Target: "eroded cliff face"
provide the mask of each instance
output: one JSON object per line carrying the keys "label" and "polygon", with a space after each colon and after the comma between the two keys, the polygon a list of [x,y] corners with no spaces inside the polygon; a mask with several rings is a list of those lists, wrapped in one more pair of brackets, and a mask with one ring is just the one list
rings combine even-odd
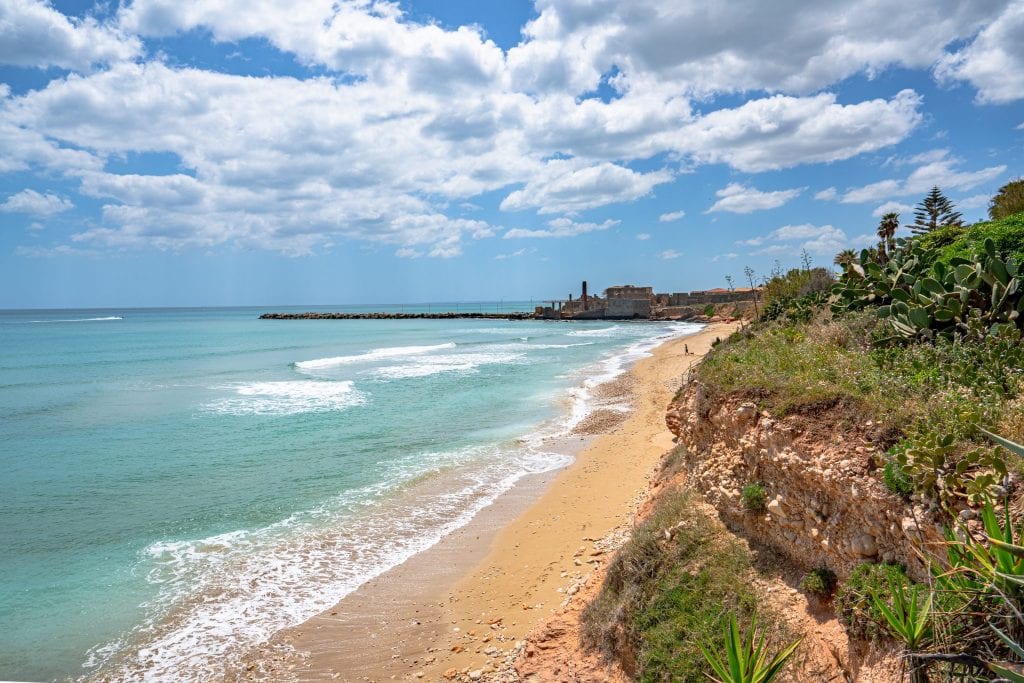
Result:
{"label": "eroded cliff face", "polygon": [[[812,418],[777,419],[757,409],[754,403],[732,400],[708,401],[698,382],[690,382],[670,406],[665,421],[687,451],[684,457],[689,486],[702,493],[728,526],[788,557],[791,561],[806,568],[829,567],[844,580],[859,563],[866,561],[898,562],[907,566],[909,574],[920,581],[927,575],[919,550],[931,548],[941,551],[942,528],[921,506],[912,506],[888,490],[874,471],[879,449],[869,438],[873,424],[865,423],[861,429],[840,433],[831,425],[828,409]],[[768,493],[765,511],[748,513],[743,507],[740,494],[745,484],[760,482]]]}

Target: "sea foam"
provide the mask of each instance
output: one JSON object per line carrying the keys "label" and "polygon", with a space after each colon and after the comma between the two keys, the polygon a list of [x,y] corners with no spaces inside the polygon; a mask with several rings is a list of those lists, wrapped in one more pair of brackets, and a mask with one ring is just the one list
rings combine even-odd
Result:
{"label": "sea foam", "polygon": [[301,371],[313,371],[327,369],[339,366],[358,363],[367,363],[380,360],[425,354],[437,351],[455,348],[456,344],[451,342],[441,344],[422,346],[411,346],[379,348],[358,354],[324,358],[295,362],[295,368]]}
{"label": "sea foam", "polygon": [[336,411],[363,404],[366,400],[366,395],[355,389],[352,381],[299,380],[295,381],[268,381],[220,387],[233,391],[235,395],[210,402],[205,407],[208,412],[232,415],[293,415],[303,413]]}
{"label": "sea foam", "polygon": [[[238,663],[248,650],[284,628],[297,625],[328,608],[366,582],[434,544],[466,523],[524,476],[560,468],[572,461],[568,456],[527,448],[512,452],[492,445],[437,453],[418,453],[401,462],[389,463],[387,482],[344,494],[326,505],[294,515],[264,528],[233,531],[200,539],[159,541],[145,549],[143,560],[149,582],[160,586],[160,598],[146,606],[155,618],[132,637],[136,644],[105,669],[102,676],[115,680],[201,680],[220,677]],[[115,645],[94,649],[95,664],[119,648]]]}
{"label": "sea foam", "polygon": [[39,320],[31,320],[30,323],[38,324],[55,323],[87,322],[110,321],[116,321],[123,320],[123,317],[119,316],[105,316],[103,317],[93,317],[89,318],[67,319]]}

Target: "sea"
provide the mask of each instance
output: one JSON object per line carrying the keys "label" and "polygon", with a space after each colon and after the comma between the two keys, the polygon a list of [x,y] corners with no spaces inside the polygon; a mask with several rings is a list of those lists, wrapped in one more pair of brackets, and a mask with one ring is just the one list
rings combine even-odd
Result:
{"label": "sea", "polygon": [[[361,585],[456,530],[526,475],[565,467],[572,458],[557,446],[600,402],[594,387],[615,377],[664,340],[697,332],[700,325],[666,322],[451,320],[258,320],[262,308],[0,311],[0,680],[214,680],[260,642],[321,612]],[[373,307],[378,311],[532,311],[529,302]],[[363,308],[275,308],[276,311],[359,311]]]}

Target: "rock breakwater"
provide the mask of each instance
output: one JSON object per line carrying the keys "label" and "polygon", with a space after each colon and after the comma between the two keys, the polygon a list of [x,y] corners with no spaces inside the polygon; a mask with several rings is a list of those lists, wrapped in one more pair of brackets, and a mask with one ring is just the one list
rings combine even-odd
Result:
{"label": "rock breakwater", "polygon": [[403,319],[479,319],[502,320],[532,320],[535,316],[531,313],[520,312],[506,313],[456,312],[421,313],[389,313],[385,312],[367,313],[321,312],[303,312],[301,313],[265,313],[260,315],[260,320],[380,320]]}

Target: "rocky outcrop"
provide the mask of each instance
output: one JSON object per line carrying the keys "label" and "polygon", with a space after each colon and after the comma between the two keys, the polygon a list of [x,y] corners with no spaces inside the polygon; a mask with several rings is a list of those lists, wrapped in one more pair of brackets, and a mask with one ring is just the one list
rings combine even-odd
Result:
{"label": "rocky outcrop", "polygon": [[[879,450],[866,436],[874,425],[866,423],[860,433],[839,433],[830,423],[827,411],[816,417],[827,428],[817,431],[795,419],[777,419],[758,409],[753,403],[730,400],[708,402],[695,381],[683,389],[668,410],[666,422],[686,452],[684,456],[689,486],[702,493],[727,525],[759,543],[769,546],[804,568],[827,566],[844,579],[862,561],[886,561],[904,563],[913,577],[923,579],[927,574],[919,552],[923,549],[941,550],[942,528],[921,506],[911,506],[887,490],[874,470]],[[754,482],[762,484],[767,494],[766,510],[756,512],[745,511],[740,497],[744,486]]]}

